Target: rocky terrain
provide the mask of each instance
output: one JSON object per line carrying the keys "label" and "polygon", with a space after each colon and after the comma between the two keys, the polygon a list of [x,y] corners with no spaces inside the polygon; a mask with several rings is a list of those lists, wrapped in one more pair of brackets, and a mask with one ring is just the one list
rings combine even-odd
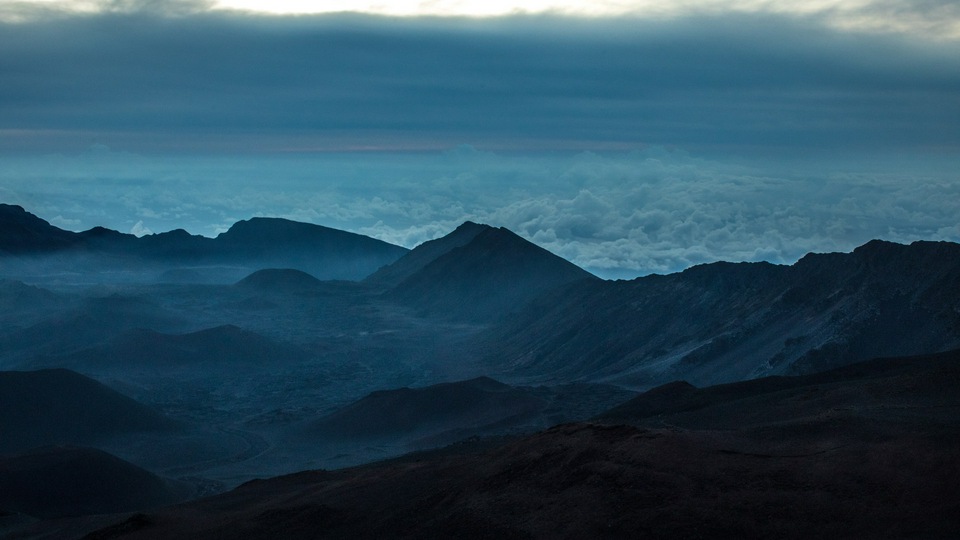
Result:
{"label": "rocky terrain", "polygon": [[[0,507],[0,534],[11,538],[218,537],[537,537],[955,537],[957,532],[957,352],[960,347],[960,245],[941,242],[870,242],[850,253],[810,254],[792,265],[718,262],[627,281],[603,281],[505,229],[469,222],[412,250],[313,225],[261,218],[241,222],[215,239],[174,231],[139,238],[100,228],[78,233],[63,231],[18,207],[2,205],[0,220],[0,459],[9,497]],[[110,497],[93,506],[82,505],[99,474]],[[196,501],[156,510],[149,507],[200,496]]]}

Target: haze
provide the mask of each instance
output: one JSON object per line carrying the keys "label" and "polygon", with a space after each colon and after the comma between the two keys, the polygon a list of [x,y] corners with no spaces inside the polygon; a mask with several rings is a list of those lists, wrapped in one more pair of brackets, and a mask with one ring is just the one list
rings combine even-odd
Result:
{"label": "haze", "polygon": [[603,277],[633,277],[718,260],[792,262],[808,251],[848,250],[873,238],[898,241],[959,239],[960,76],[957,6],[948,2],[682,2],[663,7],[646,2],[323,3],[327,14],[304,2],[0,2],[0,201],[24,206],[63,229],[80,230],[101,225],[140,235],[176,229],[212,236],[239,220],[259,215],[285,217],[350,230],[411,248],[470,219],[505,227]]}

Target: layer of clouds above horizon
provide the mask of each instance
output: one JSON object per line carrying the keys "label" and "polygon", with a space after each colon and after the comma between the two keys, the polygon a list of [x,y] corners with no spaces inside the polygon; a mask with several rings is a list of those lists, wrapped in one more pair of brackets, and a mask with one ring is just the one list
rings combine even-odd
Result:
{"label": "layer of clouds above horizon", "polygon": [[285,217],[356,231],[409,247],[446,233],[466,218],[503,226],[603,276],[620,277],[671,271],[714,260],[766,260],[789,263],[809,251],[848,250],[872,238],[960,240],[960,48],[957,40],[896,33],[848,32],[829,27],[817,18],[740,13],[652,20],[521,16],[490,19],[394,18],[353,15],[262,17],[232,13],[196,13],[174,16],[134,10],[126,13],[49,17],[0,25],[0,201],[20,204],[56,225],[75,230],[101,225],[142,234],[180,228],[209,236],[255,214]]}

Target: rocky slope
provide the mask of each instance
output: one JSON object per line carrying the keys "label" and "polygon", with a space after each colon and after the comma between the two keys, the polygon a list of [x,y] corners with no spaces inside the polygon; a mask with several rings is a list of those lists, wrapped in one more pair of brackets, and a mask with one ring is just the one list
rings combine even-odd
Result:
{"label": "rocky slope", "polygon": [[579,281],[597,281],[594,276],[565,260],[521,238],[507,229],[467,223],[446,237],[418,247],[391,267],[382,270],[370,279],[375,282],[388,283],[400,280],[386,295],[390,299],[412,307],[424,315],[460,320],[482,322],[496,320],[522,308],[539,295],[566,284]]}
{"label": "rocky slope", "polygon": [[908,246],[874,240],[851,253],[811,254],[789,267],[762,263],[717,263],[698,266],[677,274],[648,276],[631,281],[577,283],[539,298],[518,315],[484,335],[478,345],[492,371],[548,380],[587,380],[613,382],[643,388],[682,378],[700,386],[772,375],[814,372],[872,357],[926,353],[960,346],[960,244],[921,241]]}
{"label": "rocky slope", "polygon": [[[930,357],[873,362],[811,378],[757,381],[738,388],[692,390],[684,385],[658,390],[609,415],[604,423],[567,424],[504,444],[458,445],[439,452],[413,455],[390,462],[333,472],[315,471],[249,483],[223,495],[130,518],[92,533],[88,539],[193,537],[198,538],[414,538],[437,537],[478,538],[810,538],[948,538],[960,531],[960,461],[955,449],[960,440],[960,352]],[[689,394],[715,394],[701,407],[676,411],[663,394]],[[758,410],[758,403],[781,405]]]}

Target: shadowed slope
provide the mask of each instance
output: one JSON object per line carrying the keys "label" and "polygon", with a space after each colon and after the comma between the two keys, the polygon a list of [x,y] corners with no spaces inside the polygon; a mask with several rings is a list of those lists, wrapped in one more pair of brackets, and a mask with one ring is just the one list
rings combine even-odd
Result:
{"label": "shadowed slope", "polygon": [[422,437],[438,434],[446,430],[465,429],[481,430],[487,426],[517,418],[523,419],[546,408],[546,401],[528,393],[485,377],[465,381],[438,384],[422,388],[377,391],[346,407],[309,425],[306,429],[308,433],[325,438],[372,439],[403,437]]}
{"label": "shadowed slope", "polygon": [[0,456],[0,510],[21,513],[40,518],[50,518],[122,512],[145,509],[177,502],[191,495],[191,488],[187,485],[165,480],[137,466],[96,449],[58,446],[38,448],[21,454]]}
{"label": "shadowed slope", "polygon": [[[857,365],[853,371],[824,376],[818,384],[831,384],[830,399],[787,398],[791,405],[767,412],[762,427],[750,419],[738,426],[736,417],[757,404],[745,404],[723,418],[708,414],[702,418],[703,429],[568,424],[488,450],[474,450],[469,444],[364,467],[331,472],[307,472],[246,484],[227,494],[152,513],[97,532],[89,538],[167,538],[187,535],[196,538],[415,538],[438,537],[477,538],[856,538],[953,538],[960,529],[960,458],[955,450],[960,440],[960,366],[956,352],[942,357],[905,359],[892,369],[887,361]],[[677,385],[654,393],[683,395],[695,390]]]}
{"label": "shadowed slope", "polygon": [[808,255],[792,266],[777,266],[766,263],[717,263],[698,266],[676,274],[644,277],[631,281],[578,283],[542,296],[521,313],[489,333],[479,345],[494,370],[504,369],[535,378],[605,381],[647,388],[680,378],[703,386],[768,375],[813,372],[881,355],[906,355],[940,351],[960,346],[960,245],[941,242],[918,242],[908,246],[874,240],[849,254]]}
{"label": "shadowed slope", "polygon": [[[598,419],[607,422],[628,422],[646,426],[662,426],[666,424],[691,428],[748,429],[791,423],[817,424],[823,411],[832,411],[828,418],[835,419],[845,415],[873,417],[883,421],[894,421],[904,414],[912,414],[911,408],[930,419],[960,413],[960,349],[939,354],[904,358],[876,359],[810,375],[790,377],[770,377],[697,389],[685,382],[675,382],[652,389],[600,415]],[[856,413],[848,413],[841,406],[856,404]]]}
{"label": "shadowed slope", "polygon": [[478,232],[475,225],[469,224],[451,234],[457,242],[443,242],[444,247],[456,244],[468,236],[473,235],[468,242],[448,250],[414,271],[387,294],[390,298],[411,306],[428,315],[464,320],[481,321],[494,320],[519,309],[542,293],[568,283],[596,278],[573,264],[523,239],[506,229],[483,226]]}
{"label": "shadowed slope", "polygon": [[91,379],[69,370],[55,369],[27,372],[0,372],[0,452],[18,451],[47,444],[89,444],[107,437],[128,432],[166,430],[173,427],[173,423],[151,409]]}
{"label": "shadowed slope", "polygon": [[382,268],[364,280],[365,282],[388,288],[395,287],[418,272],[435,260],[453,249],[466,245],[482,232],[492,227],[467,221],[459,226],[452,232],[440,238],[424,242],[413,249],[395,262]]}
{"label": "shadowed slope", "polygon": [[27,212],[19,206],[0,204],[0,255],[7,254],[29,254],[64,249],[69,247],[78,241],[78,236],[74,233],[62,230]]}

